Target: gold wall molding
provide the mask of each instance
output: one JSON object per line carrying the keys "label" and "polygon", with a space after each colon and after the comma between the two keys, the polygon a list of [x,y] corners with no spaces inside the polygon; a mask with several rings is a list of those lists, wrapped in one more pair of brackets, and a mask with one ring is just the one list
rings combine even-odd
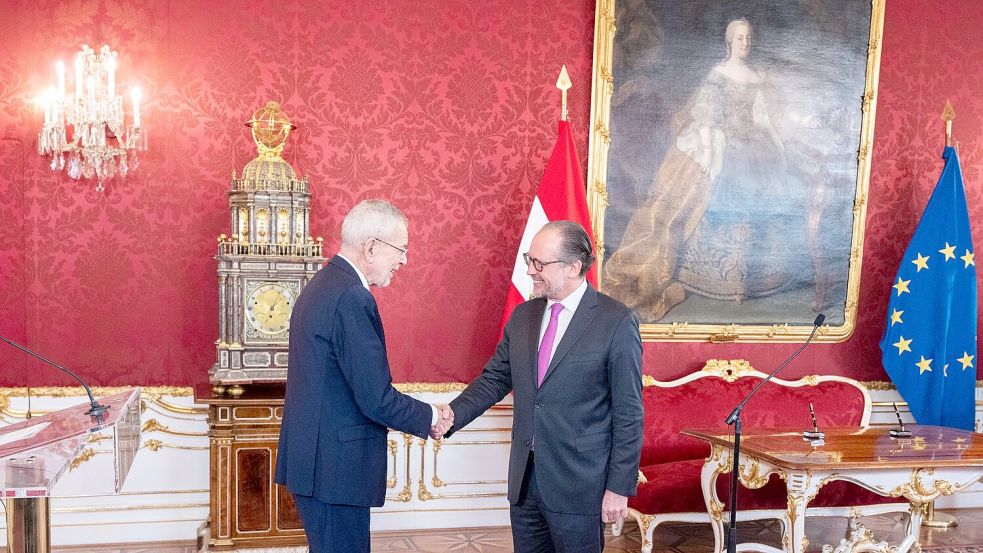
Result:
{"label": "gold wall molding", "polygon": [[466,383],[449,382],[439,383],[409,382],[404,383],[395,383],[394,387],[402,393],[445,393],[449,392],[462,391],[467,387]]}
{"label": "gold wall molding", "polygon": [[[84,388],[77,386],[48,386],[44,387],[0,387],[0,397],[26,397],[29,388],[31,397],[52,397],[59,398],[63,397],[86,396]],[[195,395],[192,387],[164,386],[141,386],[141,397],[148,397],[152,399],[160,396],[191,397]],[[94,395],[99,397],[124,392],[138,386],[91,387]]]}
{"label": "gold wall molding", "polygon": [[148,449],[153,452],[157,452],[165,448],[188,450],[209,450],[209,446],[187,446],[171,444],[155,439],[149,439],[142,444],[141,449]]}

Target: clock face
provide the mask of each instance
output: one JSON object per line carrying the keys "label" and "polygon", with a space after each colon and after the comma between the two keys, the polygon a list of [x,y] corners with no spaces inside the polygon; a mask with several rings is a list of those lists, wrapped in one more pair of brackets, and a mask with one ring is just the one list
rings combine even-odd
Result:
{"label": "clock face", "polygon": [[288,330],[291,311],[294,303],[294,297],[292,292],[281,284],[270,283],[260,285],[248,296],[245,307],[246,319],[254,329],[264,334],[273,335],[279,334]]}

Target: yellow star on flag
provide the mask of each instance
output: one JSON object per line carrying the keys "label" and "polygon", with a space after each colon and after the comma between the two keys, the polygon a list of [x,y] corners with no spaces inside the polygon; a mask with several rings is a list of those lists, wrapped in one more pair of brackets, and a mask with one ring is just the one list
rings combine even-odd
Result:
{"label": "yellow star on flag", "polygon": [[916,265],[917,269],[916,272],[920,272],[923,269],[928,269],[928,262],[929,258],[926,256],[922,256],[919,251],[916,259],[910,262]]}
{"label": "yellow star on flag", "polygon": [[947,377],[947,370],[949,365],[947,362],[943,367],[943,373],[944,377]]}
{"label": "yellow star on flag", "polygon": [[901,310],[893,309],[891,316],[891,327],[896,323],[903,323],[901,317],[904,312],[905,311]]}
{"label": "yellow star on flag", "polygon": [[898,355],[900,355],[905,351],[911,352],[910,345],[913,339],[904,340],[903,336],[899,336],[899,341],[893,344],[891,344],[899,349]]}
{"label": "yellow star on flag", "polygon": [[971,355],[964,351],[964,355],[956,360],[962,364],[962,369],[964,370],[968,368],[972,368],[972,362],[975,356]]}
{"label": "yellow star on flag", "polygon": [[967,248],[965,255],[959,257],[966,263],[964,268],[968,268],[971,264],[975,266],[974,255]]}
{"label": "yellow star on flag", "polygon": [[925,359],[923,355],[919,357],[922,359],[915,365],[920,369],[919,375],[927,371],[930,372],[932,371],[931,365],[932,359]]}
{"label": "yellow star on flag", "polygon": [[950,259],[955,259],[955,253],[954,255],[955,246],[951,246],[948,242],[945,243],[946,247],[937,251],[944,255],[944,260],[947,261]]}
{"label": "yellow star on flag", "polygon": [[897,295],[900,296],[901,294],[906,292],[910,293],[910,290],[908,289],[908,285],[911,281],[910,279],[906,281],[907,280],[902,280],[899,275],[898,282],[893,286],[897,291]]}

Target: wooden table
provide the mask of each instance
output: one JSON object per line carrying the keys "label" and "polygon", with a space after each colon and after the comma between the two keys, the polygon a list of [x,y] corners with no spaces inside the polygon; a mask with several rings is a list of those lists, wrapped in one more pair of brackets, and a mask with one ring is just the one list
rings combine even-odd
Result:
{"label": "wooden table", "polygon": [[[825,443],[815,446],[802,439],[802,430],[771,429],[742,432],[739,480],[745,487],[758,488],[766,484],[771,474],[777,474],[786,482],[788,497],[782,541],[784,552],[805,552],[809,544],[804,532],[806,507],[824,485],[835,480],[847,480],[881,495],[909,499],[911,514],[904,539],[898,546],[898,553],[906,553],[917,541],[926,505],[938,497],[957,493],[983,478],[983,434],[942,427],[911,425],[912,439],[891,439],[888,428],[824,428]],[[702,489],[709,513],[722,513],[723,505],[716,493],[716,477],[732,470],[732,436],[716,430],[683,430],[683,434],[705,440],[711,444],[711,453],[704,466],[701,478]],[[738,544],[738,550],[778,551],[772,547],[762,544]],[[715,533],[724,530],[715,525]]]}

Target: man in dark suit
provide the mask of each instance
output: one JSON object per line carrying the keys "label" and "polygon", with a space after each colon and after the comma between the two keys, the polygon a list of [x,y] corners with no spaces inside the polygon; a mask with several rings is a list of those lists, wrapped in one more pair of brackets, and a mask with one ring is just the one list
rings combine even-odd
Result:
{"label": "man in dark suit", "polygon": [[549,223],[535,235],[528,253],[524,255],[535,298],[516,307],[494,354],[481,373],[450,405],[456,419],[450,433],[462,428],[513,390],[514,414],[508,490],[515,552],[601,553],[604,545],[604,524],[627,516],[627,497],[635,494],[642,442],[641,359],[642,349],[637,318],[621,303],[595,290],[584,277],[594,260],[590,239],[582,226],[569,220]]}
{"label": "man in dark suit", "polygon": [[276,462],[275,481],[286,486],[294,498],[313,553],[369,553],[369,508],[384,504],[387,455],[387,427],[424,438],[433,433],[443,433],[451,425],[445,405],[439,409],[402,394],[393,388],[381,319],[370,286],[386,287],[397,270],[407,262],[408,221],[396,207],[387,202],[370,200],[361,202],[349,212],[342,224],[341,250],[307,284],[294,306],[290,322],[289,365],[284,411]]}

